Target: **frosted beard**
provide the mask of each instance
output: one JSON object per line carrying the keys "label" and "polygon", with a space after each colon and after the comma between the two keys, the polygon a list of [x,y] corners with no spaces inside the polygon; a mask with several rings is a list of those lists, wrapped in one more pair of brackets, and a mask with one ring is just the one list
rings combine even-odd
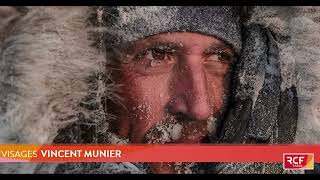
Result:
{"label": "frosted beard", "polygon": [[[173,116],[169,116],[165,122],[163,121],[158,123],[146,133],[145,138],[145,142],[148,144],[158,144],[173,143],[178,144],[191,142],[201,137],[201,141],[197,143],[208,143],[209,135],[215,134],[216,124],[216,119],[212,116],[205,121],[198,122],[194,120],[188,121],[179,120]],[[153,172],[160,173],[188,174],[198,174],[203,172],[199,168],[198,163],[190,162],[162,162],[160,163],[150,163],[149,165]]]}
{"label": "frosted beard", "polygon": [[[146,144],[167,144],[165,143],[184,144],[191,143],[200,137],[201,141],[196,143],[216,143],[218,138],[216,131],[220,123],[224,116],[228,99],[226,94],[223,99],[225,103],[222,111],[215,116],[211,115],[207,120],[200,121],[191,119],[183,119],[188,118],[183,115],[177,115],[175,116],[167,114],[165,118],[157,123],[151,128],[147,132],[144,137],[143,142]],[[186,174],[193,174],[206,173],[202,166],[206,163],[184,162],[164,162],[158,163],[131,163],[148,173],[163,173]],[[129,144],[131,143],[129,138],[125,138],[114,133],[110,131],[107,131],[107,137],[106,142],[112,144]],[[158,172],[159,169],[162,172]]]}
{"label": "frosted beard", "polygon": [[[209,140],[214,137],[216,128],[216,119],[212,116],[205,121],[190,121],[182,122],[173,116],[169,116],[166,121],[162,121],[158,123],[149,130],[146,134],[144,140],[145,144],[151,144],[180,143],[184,143],[178,140],[191,140],[191,141],[199,136],[201,137],[205,137],[204,142],[200,143],[209,143]],[[191,162],[189,163],[175,162],[165,162],[163,163],[132,163],[140,168],[144,167],[148,173],[157,172],[152,168],[161,169],[166,173],[185,174],[198,174],[204,172],[198,168],[198,163]],[[111,132],[107,132],[107,142],[111,144],[130,144],[129,138],[123,138],[116,134]],[[166,169],[170,168],[170,171],[166,171]]]}

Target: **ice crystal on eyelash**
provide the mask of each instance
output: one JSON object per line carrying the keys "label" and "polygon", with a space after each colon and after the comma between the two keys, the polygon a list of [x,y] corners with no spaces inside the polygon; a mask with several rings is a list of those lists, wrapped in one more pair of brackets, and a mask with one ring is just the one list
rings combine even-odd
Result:
{"label": "ice crystal on eyelash", "polygon": [[146,58],[151,59],[149,60],[154,60],[154,58],[152,54],[152,50],[147,50],[146,54]]}
{"label": "ice crystal on eyelash", "polygon": [[155,59],[151,60],[150,65],[151,67],[155,67],[161,64],[161,61],[157,60],[153,60]]}

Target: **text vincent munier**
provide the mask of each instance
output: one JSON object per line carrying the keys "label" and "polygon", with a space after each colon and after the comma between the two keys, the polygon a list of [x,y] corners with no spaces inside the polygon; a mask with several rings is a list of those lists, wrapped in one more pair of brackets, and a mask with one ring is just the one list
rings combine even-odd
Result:
{"label": "text vincent munier", "polygon": [[120,158],[121,156],[121,150],[41,150],[41,153],[43,157],[66,157],[64,158],[73,157],[93,157],[112,158]]}

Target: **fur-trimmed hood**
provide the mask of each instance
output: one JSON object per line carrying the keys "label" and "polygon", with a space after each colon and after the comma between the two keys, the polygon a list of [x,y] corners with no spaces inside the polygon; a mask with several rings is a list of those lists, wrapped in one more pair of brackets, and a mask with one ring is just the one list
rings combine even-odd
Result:
{"label": "fur-trimmed hood", "polygon": [[[0,22],[0,41],[0,143],[7,144],[23,143],[28,144],[49,144],[55,142],[84,143],[100,143],[99,138],[84,135],[87,140],[83,140],[81,131],[74,130],[70,134],[80,138],[73,142],[77,138],[60,136],[69,125],[76,124],[79,128],[84,126],[92,132],[103,134],[108,127],[107,120],[114,119],[105,109],[103,101],[110,99],[116,102],[119,98],[114,94],[118,87],[110,81],[108,69],[104,69],[106,61],[104,49],[103,32],[105,28],[101,19],[103,12],[100,8],[78,7],[28,7],[19,9],[9,8],[5,10],[0,8]],[[257,7],[249,11],[246,27],[258,26],[267,31],[279,53],[279,87],[284,98],[277,103],[287,103],[280,111],[290,113],[279,115],[281,119],[290,119],[266,125],[267,132],[276,132],[271,135],[278,137],[278,132],[282,133],[281,137],[289,137],[285,134],[294,135],[294,139],[279,139],[275,143],[294,141],[294,143],[320,143],[320,101],[317,96],[320,90],[320,75],[318,71],[320,51],[320,9],[316,7]],[[253,106],[259,101],[259,93],[263,94],[263,89],[266,77],[257,71],[256,74],[242,71],[242,77],[249,78],[251,82],[245,82],[241,84],[253,87],[251,95]],[[2,173],[31,173],[40,168],[33,164],[11,164],[7,166],[1,164]],[[270,134],[254,131],[255,120],[248,134],[263,139]],[[286,127],[286,123],[295,122],[295,116],[298,117],[296,132],[295,127],[289,126],[293,129],[280,129]],[[47,169],[47,171],[40,170],[37,172],[54,172],[54,166],[43,165],[41,169]],[[276,130],[274,124],[285,123]],[[225,141],[228,141],[232,135],[226,135]],[[247,93],[240,90],[240,94]],[[297,110],[294,106],[298,103]],[[275,75],[270,71],[269,75]],[[233,130],[231,124],[229,130]],[[229,123],[233,122],[232,117]]]}

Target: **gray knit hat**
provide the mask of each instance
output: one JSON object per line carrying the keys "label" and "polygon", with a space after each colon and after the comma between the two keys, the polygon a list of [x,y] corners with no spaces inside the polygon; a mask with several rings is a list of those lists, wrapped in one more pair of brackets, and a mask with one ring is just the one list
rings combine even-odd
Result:
{"label": "gray knit hat", "polygon": [[184,6],[146,6],[124,7],[120,7],[107,7],[105,13],[105,21],[108,28],[107,32],[109,44],[112,40],[114,47],[120,46],[138,39],[148,36],[164,32],[175,32],[180,31],[197,32],[214,36],[224,41],[232,46],[238,54],[241,49],[241,32],[240,19],[235,7],[224,7]]}

